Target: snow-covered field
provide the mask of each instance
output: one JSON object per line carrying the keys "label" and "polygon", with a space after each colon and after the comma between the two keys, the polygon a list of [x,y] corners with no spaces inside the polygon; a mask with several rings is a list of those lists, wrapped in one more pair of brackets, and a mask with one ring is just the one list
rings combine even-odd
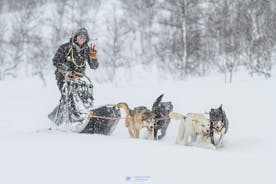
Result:
{"label": "snow-covered field", "polygon": [[27,184],[60,184],[64,183],[69,184],[112,184],[135,183],[168,184],[199,183],[249,183],[264,184],[275,183],[276,156],[276,125],[275,118],[276,76],[269,80],[265,80],[261,78],[250,78],[246,75],[240,74],[234,79],[234,84],[223,84],[223,76],[217,75],[206,78],[188,79],[187,81],[163,82],[140,81],[127,85],[95,84],[95,106],[123,101],[127,102],[130,107],[144,105],[150,108],[153,102],[161,93],[165,93],[164,100],[173,101],[175,111],[183,113],[194,112],[205,112],[222,104],[228,116],[230,123],[230,128],[225,140],[225,148],[214,150],[207,145],[201,144],[193,146],[184,146],[174,145],[179,121],[171,122],[164,140],[157,142],[150,140],[138,140],[130,139],[124,124],[124,120],[120,121],[114,133],[110,136],[80,134],[46,130],[53,125],[47,118],[47,115],[57,103],[59,99],[59,94],[53,76],[47,78],[47,84],[45,88],[39,79],[29,79],[0,81],[0,183]]}

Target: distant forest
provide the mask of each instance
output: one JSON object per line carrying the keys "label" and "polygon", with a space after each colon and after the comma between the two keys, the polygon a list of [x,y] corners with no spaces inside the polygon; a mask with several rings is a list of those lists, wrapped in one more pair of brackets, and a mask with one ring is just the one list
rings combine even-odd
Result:
{"label": "distant forest", "polygon": [[59,45],[68,41],[73,31],[81,27],[87,28],[92,40],[96,45],[101,66],[101,75],[95,79],[100,82],[113,81],[119,71],[131,72],[135,66],[140,65],[144,67],[156,66],[160,75],[179,80],[184,79],[188,76],[204,76],[214,72],[224,73],[225,82],[231,82],[235,72],[240,69],[246,71],[251,75],[259,75],[269,78],[276,58],[276,0],[134,0],[64,0],[60,1],[46,0],[0,0],[0,79],[20,77],[19,70],[30,76],[39,76],[43,81],[47,73],[53,72],[52,59]]}

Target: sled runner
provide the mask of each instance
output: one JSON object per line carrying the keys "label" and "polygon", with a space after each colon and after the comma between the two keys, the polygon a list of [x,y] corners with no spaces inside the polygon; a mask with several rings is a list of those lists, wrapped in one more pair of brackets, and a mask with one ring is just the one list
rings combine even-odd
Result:
{"label": "sled runner", "polygon": [[119,109],[114,105],[105,105],[98,108],[93,109],[93,86],[89,78],[82,74],[78,73],[74,73],[74,77],[69,77],[65,73],[65,81],[64,85],[62,89],[62,94],[59,105],[48,116],[49,119],[55,123],[58,127],[62,128],[66,128],[74,132],[82,133],[99,134],[110,135],[113,131],[116,126],[118,121],[121,116]]}

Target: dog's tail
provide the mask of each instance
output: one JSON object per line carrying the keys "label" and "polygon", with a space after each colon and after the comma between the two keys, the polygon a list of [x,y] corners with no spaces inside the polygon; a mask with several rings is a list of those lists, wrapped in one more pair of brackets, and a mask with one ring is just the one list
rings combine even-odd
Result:
{"label": "dog's tail", "polygon": [[130,115],[131,111],[127,104],[128,103],[122,102],[118,103],[116,106],[120,109],[124,109],[125,113],[128,115]]}
{"label": "dog's tail", "polygon": [[161,94],[155,101],[153,104],[152,109],[152,111],[156,111],[155,110],[159,105],[162,100],[162,99],[164,95],[165,94]]}
{"label": "dog's tail", "polygon": [[169,115],[170,118],[173,119],[177,120],[184,119],[187,117],[182,114],[175,112],[171,112]]}

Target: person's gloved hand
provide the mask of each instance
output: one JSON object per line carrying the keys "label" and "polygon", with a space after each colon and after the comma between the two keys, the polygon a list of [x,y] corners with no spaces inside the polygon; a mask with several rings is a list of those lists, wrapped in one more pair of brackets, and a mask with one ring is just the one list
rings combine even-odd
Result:
{"label": "person's gloved hand", "polygon": [[66,73],[66,77],[71,78],[69,79],[74,79],[75,77],[75,73],[73,71],[69,71],[67,72]]}
{"label": "person's gloved hand", "polygon": [[92,47],[92,44],[89,48],[90,53],[90,57],[93,59],[96,59],[97,57],[97,51],[95,49],[95,43]]}

